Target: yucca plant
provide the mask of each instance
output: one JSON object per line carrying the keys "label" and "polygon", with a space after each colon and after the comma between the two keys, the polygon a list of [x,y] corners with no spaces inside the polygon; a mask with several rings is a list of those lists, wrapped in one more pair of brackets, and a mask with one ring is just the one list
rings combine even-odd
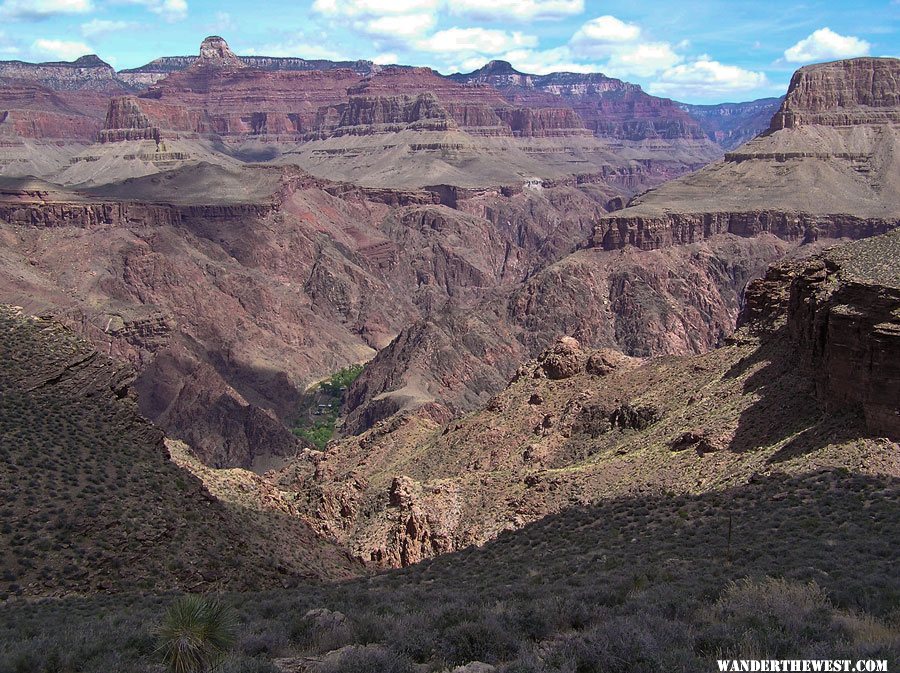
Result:
{"label": "yucca plant", "polygon": [[178,599],[169,608],[159,629],[160,647],[167,670],[173,673],[207,673],[213,670],[221,663],[235,639],[235,622],[231,612],[221,601],[194,595],[189,595]]}

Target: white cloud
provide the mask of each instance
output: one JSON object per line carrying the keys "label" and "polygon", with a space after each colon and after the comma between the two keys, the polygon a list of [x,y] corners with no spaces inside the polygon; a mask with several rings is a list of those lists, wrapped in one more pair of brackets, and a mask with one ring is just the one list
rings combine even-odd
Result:
{"label": "white cloud", "polygon": [[436,18],[433,14],[425,13],[383,16],[355,24],[356,29],[368,34],[385,38],[389,38],[393,41],[419,37],[435,26]]}
{"label": "white cloud", "polygon": [[95,19],[80,25],[81,34],[88,38],[94,38],[103,36],[112,33],[135,28],[138,24],[129,21]]}
{"label": "white cloud", "polygon": [[567,47],[563,46],[555,48],[542,50],[536,49],[516,49],[500,54],[490,54],[481,53],[472,55],[464,59],[448,64],[444,71],[470,72],[480,68],[492,59],[508,61],[513,67],[521,72],[536,74],[547,74],[553,72],[576,72],[583,73],[600,71],[600,66],[595,63],[578,63],[573,61],[571,53]]}
{"label": "white cloud", "polygon": [[663,42],[649,42],[647,43],[639,43],[615,50],[610,57],[605,67],[605,72],[610,75],[618,77],[626,77],[630,76],[649,77],[673,67],[684,59],[674,51],[669,43]]}
{"label": "white cloud", "polygon": [[314,11],[323,14],[335,16],[376,16],[413,14],[425,12],[436,12],[445,10],[453,14],[475,19],[487,20],[522,21],[559,19],[583,13],[585,4],[583,0],[494,0],[487,2],[479,0],[315,0],[312,6]]}
{"label": "white cloud", "polygon": [[584,0],[450,0],[446,3],[451,13],[484,20],[523,21],[560,19],[584,13],[585,7]]}
{"label": "white cloud", "polygon": [[314,11],[329,15],[358,16],[375,16],[408,14],[431,11],[436,11],[441,4],[443,0],[315,0],[312,7]]}
{"label": "white cloud", "polygon": [[229,12],[215,12],[215,14],[212,21],[208,25],[208,32],[219,34],[223,34],[235,28],[235,23]]}
{"label": "white cloud", "polygon": [[[301,58],[309,60],[316,60],[320,59],[337,61],[348,60],[348,56],[317,43],[295,41],[291,42],[272,43],[263,45],[259,47],[251,47],[240,49],[237,53],[250,56],[256,55],[274,57]],[[353,58],[358,58],[355,54]]]}
{"label": "white cloud", "polygon": [[595,64],[576,63],[572,60],[572,56],[567,46],[543,50],[518,50],[509,52],[503,55],[503,60],[508,60],[518,71],[537,74],[548,74],[552,72],[597,72],[600,68]]}
{"label": "white cloud", "polygon": [[825,27],[814,32],[785,51],[784,56],[787,61],[794,63],[799,63],[856,57],[869,54],[871,45],[864,40],[851,36],[843,36]]}
{"label": "white cloud", "polygon": [[[628,77],[632,76],[649,77],[680,63],[683,59],[668,42],[639,41],[643,34],[639,25],[625,22],[611,15],[604,15],[591,20],[582,25],[571,38],[569,46],[573,54],[579,59],[607,59],[602,69],[604,73],[619,77]],[[690,45],[683,41],[678,46],[683,49]]]}
{"label": "white cloud", "polygon": [[635,41],[640,37],[641,31],[640,27],[634,24],[626,23],[611,15],[605,15],[591,20],[583,25],[573,36],[570,43],[581,55],[606,57],[616,46],[626,43]]}
{"label": "white cloud", "polygon": [[768,81],[764,73],[747,70],[736,66],[728,65],[712,60],[700,60],[689,63],[678,65],[668,69],[659,75],[658,79],[648,87],[651,93],[681,98],[689,98],[694,97],[707,98],[746,92],[761,88],[767,85]]}
{"label": "white cloud", "polygon": [[39,20],[48,18],[55,15],[81,14],[93,11],[94,7],[92,0],[5,0],[0,7],[0,15],[12,19]]}
{"label": "white cloud", "polygon": [[187,0],[116,0],[117,3],[122,4],[135,5],[144,7],[149,11],[158,15],[168,22],[174,22],[182,20],[186,18],[188,13],[188,4]]}
{"label": "white cloud", "polygon": [[453,54],[460,52],[471,52],[492,55],[519,48],[534,47],[538,45],[538,37],[521,33],[481,28],[451,28],[436,33],[425,39],[418,41],[415,46],[422,51]]}
{"label": "white cloud", "polygon": [[397,64],[399,61],[399,56],[395,53],[389,52],[381,53],[377,55],[371,59],[374,63],[381,65],[386,65]]}
{"label": "white cloud", "polygon": [[81,56],[93,53],[93,49],[82,42],[40,38],[34,41],[31,48],[36,53],[53,57],[68,61],[74,60]]}

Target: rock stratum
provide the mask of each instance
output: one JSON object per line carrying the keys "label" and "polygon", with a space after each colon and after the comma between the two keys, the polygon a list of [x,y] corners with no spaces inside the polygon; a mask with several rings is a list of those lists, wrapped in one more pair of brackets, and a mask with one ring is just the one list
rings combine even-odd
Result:
{"label": "rock stratum", "polygon": [[[588,177],[625,183],[633,193],[693,170],[721,156],[722,149],[673,101],[649,96],[636,86],[597,74],[558,73],[541,77],[514,72],[508,64],[495,62],[472,74],[446,77],[426,68],[235,55],[221,37],[211,36],[202,43],[199,56],[162,58],[144,67],[118,73],[93,55],[71,63],[28,64],[17,62],[0,63],[0,78],[9,78],[11,89],[0,96],[0,132],[15,148],[0,169],[5,175],[32,175],[64,184],[103,183],[115,172],[131,177],[218,156],[217,160],[292,163],[319,176],[378,187],[402,188],[446,184],[471,188]],[[414,120],[410,120],[407,100],[420,101],[425,97],[427,105],[418,104]],[[130,149],[103,147],[115,143],[142,143]]]}
{"label": "rock stratum", "polygon": [[585,348],[578,340],[565,336],[517,371],[510,384],[479,410],[447,422],[421,414],[398,414],[358,436],[343,440],[309,462],[296,462],[277,473],[281,489],[300,491],[308,521],[324,534],[349,547],[360,561],[380,567],[402,566],[485,541],[570,506],[641,493],[698,493],[737,486],[773,474],[796,474],[839,467],[871,474],[897,475],[900,396],[896,364],[900,303],[893,261],[900,238],[898,231],[835,248],[810,259],[776,266],[749,289],[742,327],[725,345],[702,355],[641,360],[614,350]]}

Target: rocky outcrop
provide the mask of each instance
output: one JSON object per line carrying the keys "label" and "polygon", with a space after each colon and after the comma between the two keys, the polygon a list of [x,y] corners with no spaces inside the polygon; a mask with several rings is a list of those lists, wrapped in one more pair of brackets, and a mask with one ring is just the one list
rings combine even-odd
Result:
{"label": "rocky outcrop", "polygon": [[189,67],[196,68],[202,67],[219,68],[243,68],[247,67],[231,50],[226,41],[221,36],[209,36],[203,40],[200,46],[199,58]]}
{"label": "rocky outcrop", "polygon": [[622,249],[626,244],[646,251],[701,241],[718,234],[729,233],[744,237],[770,233],[788,241],[814,242],[820,238],[834,239],[845,238],[857,239],[884,233],[899,225],[896,219],[865,218],[848,215],[815,215],[799,212],[763,211],[753,212],[674,213],[655,217],[629,216],[610,216],[602,218],[587,241],[586,246],[608,250]]}
{"label": "rocky outcrop", "polygon": [[670,100],[648,95],[638,86],[597,73],[553,73],[546,75],[533,75],[516,71],[509,62],[496,60],[471,73],[450,75],[450,79],[461,83],[487,85],[499,90],[512,106],[530,109],[569,108],[580,118],[580,123],[573,125],[571,119],[564,122],[560,118],[554,126],[560,129],[564,123],[570,134],[577,134],[576,129],[585,128],[598,136],[637,141],[651,139],[701,139],[705,137],[697,122]]}
{"label": "rocky outcrop", "polygon": [[543,376],[555,380],[569,378],[585,369],[585,361],[587,356],[581,349],[579,342],[574,338],[567,336],[561,338],[538,358],[537,365],[533,376]]}
{"label": "rocky outcrop", "polygon": [[870,434],[900,439],[900,279],[894,261],[900,252],[900,230],[888,234],[839,247],[803,262],[778,265],[749,287],[740,322],[756,328],[776,327],[786,321],[789,333],[816,382],[817,394],[823,405],[836,412],[854,408],[861,410]]}
{"label": "rocky outcrop", "polygon": [[95,55],[88,55],[71,62],[28,63],[19,61],[0,61],[0,78],[8,78],[31,82],[54,91],[65,91],[86,90],[113,94],[123,92],[128,89],[118,80],[114,69]]}
{"label": "rocky outcrop", "polygon": [[856,405],[863,409],[869,432],[900,440],[900,280],[895,262],[900,251],[900,231],[889,235],[847,246],[826,255],[822,261],[809,264],[792,285],[787,325],[792,335],[803,347],[816,373],[817,388],[827,404],[833,407]]}
{"label": "rocky outcrop", "polygon": [[99,142],[117,142],[129,140],[160,140],[160,130],[158,126],[154,126],[150,119],[143,111],[137,99],[133,97],[122,97],[111,100],[109,106],[103,130],[99,134]]}
{"label": "rocky outcrop", "polygon": [[807,66],[799,69],[793,76],[786,96],[779,111],[773,117],[770,126],[771,131],[808,125],[845,126],[869,124],[900,123],[900,60],[893,58],[859,58]]}

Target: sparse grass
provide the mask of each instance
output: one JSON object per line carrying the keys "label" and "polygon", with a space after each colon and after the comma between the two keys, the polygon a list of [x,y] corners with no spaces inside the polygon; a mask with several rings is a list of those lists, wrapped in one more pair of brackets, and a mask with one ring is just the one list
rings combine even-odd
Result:
{"label": "sparse grass", "polygon": [[[592,506],[572,507],[518,531],[503,533],[491,543],[369,578],[338,584],[306,585],[298,589],[224,595],[239,621],[237,644],[222,670],[265,671],[269,661],[282,656],[307,656],[324,661],[322,671],[365,670],[375,662],[380,670],[407,671],[412,664],[437,673],[478,658],[498,666],[501,673],[520,671],[712,671],[716,657],[879,658],[900,664],[900,579],[893,568],[900,535],[900,502],[897,480],[833,470],[792,478],[777,475],[742,487],[701,495],[619,498]],[[150,671],[157,660],[154,627],[162,618],[171,597],[99,597],[7,603],[0,613],[0,671],[13,670],[20,659],[38,671],[56,656],[78,671]],[[730,560],[725,538],[729,512],[734,518],[734,532]],[[306,615],[310,609],[340,611],[344,618]],[[357,645],[337,659],[325,655],[348,645]],[[130,668],[103,668],[125,660]],[[808,526],[813,511],[820,524]]]}

